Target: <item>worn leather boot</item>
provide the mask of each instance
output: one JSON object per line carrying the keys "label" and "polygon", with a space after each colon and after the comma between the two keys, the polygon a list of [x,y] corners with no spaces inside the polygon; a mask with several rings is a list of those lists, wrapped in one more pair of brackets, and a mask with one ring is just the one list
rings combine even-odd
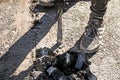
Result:
{"label": "worn leather boot", "polygon": [[90,7],[92,12],[91,12],[89,20],[88,25],[85,29],[85,31],[81,39],[80,44],[80,48],[83,52],[87,53],[85,52],[97,52],[95,51],[99,50],[99,46],[103,43],[101,41],[102,35],[104,31],[103,18],[106,11],[107,7],[106,7],[109,0],[91,0],[91,7]]}
{"label": "worn leather boot", "polygon": [[[39,0],[40,3],[40,6],[42,6],[42,7],[51,7],[55,5],[55,2],[59,2],[60,3],[60,2],[69,2],[69,1],[72,1],[72,0]],[[74,0],[73,0],[74,1]],[[77,0],[76,1],[77,1]]]}
{"label": "worn leather boot", "polygon": [[[85,31],[81,39],[80,44],[80,48],[82,48],[82,50],[90,50],[88,51],[93,50],[95,51],[92,52],[96,52],[101,44],[102,44],[101,41],[102,35],[104,31],[103,21],[101,20],[95,19],[91,19],[88,24],[88,25],[85,29]],[[87,53],[84,51],[83,51],[83,52]],[[94,50],[95,48],[96,50]]]}
{"label": "worn leather boot", "polygon": [[55,0],[39,0],[39,5],[42,7],[50,7],[54,6],[54,4]]}

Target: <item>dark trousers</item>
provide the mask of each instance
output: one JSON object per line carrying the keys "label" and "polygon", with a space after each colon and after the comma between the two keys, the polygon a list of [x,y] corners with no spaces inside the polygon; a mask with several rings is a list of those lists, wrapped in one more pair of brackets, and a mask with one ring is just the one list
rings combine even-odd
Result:
{"label": "dark trousers", "polygon": [[91,0],[91,8],[90,6],[91,11],[92,11],[90,15],[90,19],[93,18],[95,18],[103,20],[103,17],[106,11],[107,5],[107,4],[109,0]]}

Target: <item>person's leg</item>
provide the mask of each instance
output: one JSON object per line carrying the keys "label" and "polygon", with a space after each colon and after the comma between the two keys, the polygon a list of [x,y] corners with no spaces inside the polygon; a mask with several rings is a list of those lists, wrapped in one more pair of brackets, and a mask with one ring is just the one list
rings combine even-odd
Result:
{"label": "person's leg", "polygon": [[81,49],[86,50],[87,50],[89,46],[90,50],[94,50],[96,48],[97,50],[97,48],[100,44],[100,38],[102,38],[101,33],[103,33],[104,28],[103,27],[103,18],[105,14],[107,7],[106,7],[109,0],[91,0],[91,8],[90,6],[91,11],[90,16],[87,27],[86,26],[85,31],[80,43],[80,49],[83,50]]}
{"label": "person's leg", "polygon": [[92,18],[101,19],[102,20],[104,15],[106,11],[108,0],[91,0],[91,8],[90,6],[92,13],[91,11],[90,18],[91,19]]}
{"label": "person's leg", "polygon": [[[88,27],[92,27],[95,26],[95,28],[99,28],[104,26],[102,24],[103,22],[103,18],[106,12],[107,6],[107,4],[109,0],[91,0],[91,8],[90,6],[91,11],[88,23]],[[93,25],[94,26],[92,26],[92,25]]]}

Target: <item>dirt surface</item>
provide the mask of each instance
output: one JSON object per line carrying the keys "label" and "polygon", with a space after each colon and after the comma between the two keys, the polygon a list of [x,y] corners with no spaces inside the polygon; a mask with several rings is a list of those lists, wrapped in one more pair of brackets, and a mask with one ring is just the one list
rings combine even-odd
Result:
{"label": "dirt surface", "polygon": [[[57,23],[55,19],[56,14],[54,10],[49,11],[45,13],[46,12],[43,12],[39,13],[37,19],[41,20],[40,21],[40,23],[37,27],[33,27],[32,23],[34,19],[31,15],[29,8],[30,4],[31,5],[29,0],[0,0],[0,80],[27,80],[26,76],[30,73],[28,73],[31,68],[32,64],[35,59],[35,49],[39,49],[41,47],[47,47],[52,48],[55,46],[57,37]],[[105,21],[105,32],[102,40],[103,44],[100,49],[94,57],[92,57],[90,61],[92,62],[91,67],[90,65],[91,70],[98,78],[98,80],[120,80],[120,51],[119,53],[120,47],[120,33],[119,35],[120,29],[120,6],[119,8],[120,1],[118,0],[111,0],[109,3],[108,7],[107,12],[104,19]],[[70,8],[63,15],[63,45],[62,45],[57,49],[54,51],[60,54],[66,51],[73,46],[74,46],[75,42],[79,39],[84,31],[84,29],[87,24],[89,17],[90,9],[89,11],[90,2],[88,1],[82,1],[78,2]]]}

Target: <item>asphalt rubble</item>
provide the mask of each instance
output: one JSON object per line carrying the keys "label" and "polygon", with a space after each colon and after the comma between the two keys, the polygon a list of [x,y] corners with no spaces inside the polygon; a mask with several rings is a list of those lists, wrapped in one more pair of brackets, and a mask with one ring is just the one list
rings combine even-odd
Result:
{"label": "asphalt rubble", "polygon": [[97,77],[93,74],[92,73],[90,70],[89,64],[90,66],[91,62],[89,62],[89,58],[88,55],[73,51],[71,49],[64,53],[59,55],[57,55],[50,49],[45,47],[37,50],[36,59],[34,62],[33,67],[31,70],[29,77],[29,80],[97,80]]}

